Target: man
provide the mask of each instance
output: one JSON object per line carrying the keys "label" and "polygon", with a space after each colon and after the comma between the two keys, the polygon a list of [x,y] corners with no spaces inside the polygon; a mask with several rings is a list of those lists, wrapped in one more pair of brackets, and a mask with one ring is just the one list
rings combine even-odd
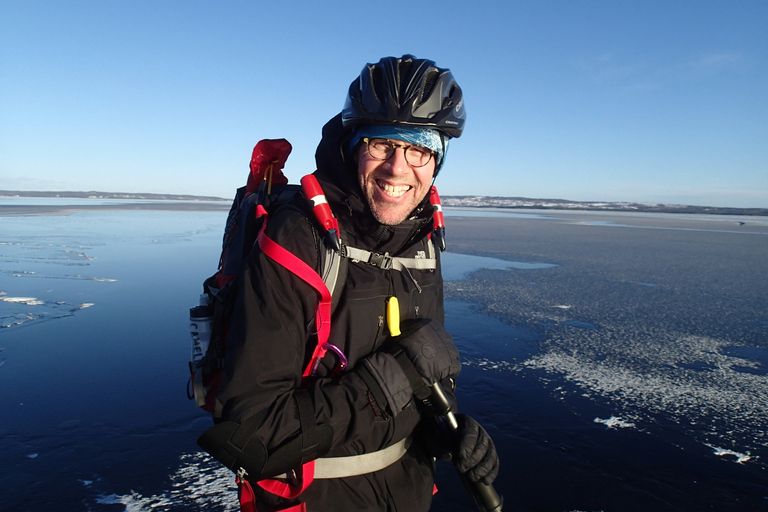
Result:
{"label": "man", "polygon": [[[316,176],[338,221],[344,272],[332,316],[328,353],[308,377],[303,375],[315,344],[316,291],[257,249],[250,254],[236,282],[238,296],[230,324],[224,373],[217,397],[216,426],[205,445],[224,445],[226,464],[237,469],[254,490],[257,511],[427,511],[433,494],[434,460],[455,447],[422,402],[432,384],[439,382],[450,391],[460,366],[457,350],[445,329],[439,253],[431,239],[433,223],[429,189],[444,160],[449,138],[461,136],[465,117],[462,92],[449,70],[436,67],[434,62],[407,55],[367,65],[351,86],[343,111],[326,124],[316,155]],[[265,234],[320,272],[325,234],[308,213],[288,206],[272,213]],[[493,481],[498,470],[498,458],[488,434],[472,419],[459,414],[460,434],[455,454],[457,465],[472,480]]]}

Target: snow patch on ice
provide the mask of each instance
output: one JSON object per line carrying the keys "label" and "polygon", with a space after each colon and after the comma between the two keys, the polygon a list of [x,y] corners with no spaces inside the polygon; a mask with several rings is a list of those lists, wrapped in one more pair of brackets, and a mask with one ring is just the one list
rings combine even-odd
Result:
{"label": "snow patch on ice", "polygon": [[640,420],[655,421],[660,417],[667,421],[709,425],[699,430],[700,442],[717,444],[730,442],[754,446],[768,446],[768,436],[762,426],[768,424],[768,376],[763,372],[745,372],[744,368],[761,368],[761,362],[723,353],[732,343],[706,336],[672,335],[663,340],[646,340],[639,337],[622,337],[604,327],[601,331],[585,331],[579,338],[569,337],[566,343],[560,344],[557,336],[552,336],[547,351],[533,356],[522,363],[524,367],[559,375],[588,393],[608,398],[624,412]]}
{"label": "snow patch on ice", "polygon": [[0,297],[0,301],[11,303],[22,304],[33,306],[42,305],[46,303],[33,297],[10,297],[4,296]]}
{"label": "snow patch on ice", "polygon": [[594,420],[595,423],[604,424],[608,428],[614,429],[621,428],[630,428],[635,427],[635,423],[625,421],[619,417],[615,416],[610,416],[612,417],[606,419],[602,419],[597,417]]}
{"label": "snow patch on ice", "polygon": [[[158,510],[165,510],[172,506],[178,506],[198,510],[216,510],[224,512],[235,512],[239,510],[239,504],[234,474],[205,453],[195,453],[185,454],[180,457],[181,465],[170,477],[171,489],[149,496],[133,491],[127,494],[103,493],[96,497],[96,503],[107,505],[123,505],[126,512],[150,512]],[[84,486],[89,486],[83,481]]]}
{"label": "snow patch on ice", "polygon": [[751,460],[754,460],[758,458],[757,456],[752,456],[750,452],[742,453],[727,449],[722,448],[709,444],[706,445],[712,448],[715,455],[720,456],[734,457],[736,463],[742,464]]}
{"label": "snow patch on ice", "polygon": [[519,365],[503,360],[499,361],[495,361],[487,358],[469,358],[471,359],[462,360],[462,365],[466,367],[474,367],[486,370],[495,370],[516,371],[519,367]]}

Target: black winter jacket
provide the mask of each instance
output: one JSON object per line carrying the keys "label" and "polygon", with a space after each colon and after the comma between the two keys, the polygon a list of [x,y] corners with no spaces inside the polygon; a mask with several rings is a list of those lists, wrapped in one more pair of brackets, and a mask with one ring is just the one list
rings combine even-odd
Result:
{"label": "black winter jacket", "polygon": [[[316,342],[312,334],[317,297],[313,289],[256,249],[251,253],[237,279],[238,296],[230,326],[225,371],[217,397],[218,419],[240,422],[257,417],[257,435],[270,452],[302,434],[294,394],[302,387],[302,375]],[[387,338],[386,301],[392,294],[399,298],[401,319],[428,318],[444,323],[442,280],[438,258],[437,271],[415,270],[408,272],[381,269],[365,263],[349,262],[344,286],[332,317],[330,342],[341,348],[348,358],[348,369],[335,378],[329,378],[337,361],[331,352],[324,358],[316,377],[303,385],[310,395],[317,424],[333,428],[333,438],[327,456],[346,456],[377,451],[411,435],[422,418],[413,404],[394,418],[377,408],[365,383],[354,371],[357,361],[378,349]],[[348,245],[393,256],[414,257],[418,251],[427,251],[427,238],[432,229],[432,207],[426,198],[410,219],[396,226],[383,226],[374,219],[358,185],[355,164],[347,157],[340,115],[326,124],[316,155],[316,175],[339,222],[342,241]],[[429,509],[433,486],[434,464],[415,443],[401,460],[379,472],[346,478],[317,480],[296,500],[283,500],[258,489],[259,511],[276,510],[305,501],[309,510],[402,511],[424,511]],[[285,208],[273,214],[266,229],[268,236],[318,270],[321,241],[313,220],[295,209]]]}

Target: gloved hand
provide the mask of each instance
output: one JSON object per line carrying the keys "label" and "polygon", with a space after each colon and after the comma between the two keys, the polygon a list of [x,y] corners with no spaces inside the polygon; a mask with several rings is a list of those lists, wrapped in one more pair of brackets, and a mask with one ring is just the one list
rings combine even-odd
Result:
{"label": "gloved hand", "polygon": [[481,481],[487,485],[491,484],[498,475],[499,467],[499,458],[492,440],[483,427],[472,418],[463,414],[456,414],[458,426],[457,444],[454,454],[456,467],[459,472],[465,474],[469,480],[474,482]]}
{"label": "gloved hand", "polygon": [[424,453],[439,460],[448,461],[454,461],[459,472],[464,473],[473,482],[481,480],[489,486],[498,475],[499,465],[499,459],[492,440],[485,430],[472,418],[463,414],[455,414],[459,429],[454,432],[440,427],[437,422],[422,422],[413,433],[413,437],[418,443]]}
{"label": "gloved hand", "polygon": [[451,337],[440,323],[427,319],[418,319],[404,322],[401,326],[401,335],[392,339],[396,346],[400,347],[421,376],[426,380],[426,384],[430,385],[443,379],[456,377],[460,373],[461,367],[458,350],[455,346]]}
{"label": "gloved hand", "polygon": [[393,417],[412,401],[414,392],[420,400],[430,395],[429,385],[439,380],[458,375],[461,365],[458,352],[450,336],[438,322],[427,320],[410,320],[402,323],[400,336],[391,339],[382,349],[362,359],[355,370],[368,386],[380,408],[386,408]]}
{"label": "gloved hand", "polygon": [[450,461],[453,459],[452,452],[455,447],[456,440],[452,433],[445,428],[442,428],[438,421],[430,420],[426,421],[421,421],[412,433],[412,437],[424,453],[428,456],[443,461]]}

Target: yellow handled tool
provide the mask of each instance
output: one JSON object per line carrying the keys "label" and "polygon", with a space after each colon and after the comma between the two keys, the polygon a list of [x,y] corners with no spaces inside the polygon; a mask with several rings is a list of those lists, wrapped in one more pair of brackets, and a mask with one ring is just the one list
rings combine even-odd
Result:
{"label": "yellow handled tool", "polygon": [[400,320],[399,303],[396,296],[392,296],[387,301],[387,323],[390,334],[393,338],[401,334],[400,327]]}

